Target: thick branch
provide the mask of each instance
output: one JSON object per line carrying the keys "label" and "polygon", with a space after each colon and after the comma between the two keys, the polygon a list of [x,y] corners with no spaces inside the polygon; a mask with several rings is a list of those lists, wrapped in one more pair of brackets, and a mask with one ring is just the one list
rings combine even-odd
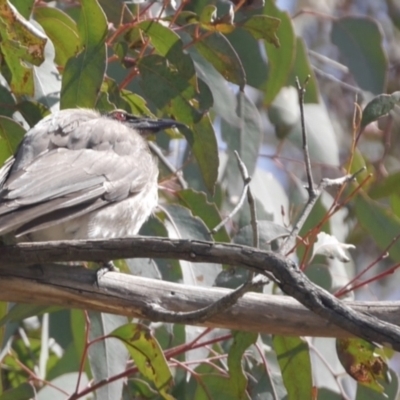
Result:
{"label": "thick branch", "polygon": [[[98,285],[92,283],[96,281],[96,271],[83,268],[52,264],[43,266],[21,266],[17,268],[13,266],[0,266],[0,301],[7,301],[87,309],[147,319],[147,310],[155,305],[179,313],[196,310],[209,306],[231,291],[227,289],[198,287],[139,277],[113,272],[107,273],[101,277]],[[322,319],[288,296],[268,295],[257,293],[247,293],[232,308],[212,317],[207,322],[200,324],[204,326],[294,336],[310,336],[347,338],[349,333]],[[399,319],[400,302],[381,302],[377,303],[348,302],[347,305],[360,312],[368,312],[385,321],[393,323]],[[176,318],[172,316],[165,318],[165,322],[176,322]]]}
{"label": "thick branch", "polygon": [[56,261],[75,261],[79,260],[94,261],[123,258],[145,257],[182,259],[194,262],[222,262],[229,265],[241,265],[251,270],[262,274],[266,271],[274,275],[282,291],[296,299],[306,307],[327,321],[338,326],[354,335],[370,341],[392,345],[394,349],[400,351],[400,327],[382,321],[369,314],[356,311],[324,290],[312,284],[294,263],[275,253],[262,251],[244,246],[229,244],[159,238],[136,237],[131,239],[80,241],[40,243],[28,243],[3,247],[0,256],[0,265],[21,264],[43,264]]}

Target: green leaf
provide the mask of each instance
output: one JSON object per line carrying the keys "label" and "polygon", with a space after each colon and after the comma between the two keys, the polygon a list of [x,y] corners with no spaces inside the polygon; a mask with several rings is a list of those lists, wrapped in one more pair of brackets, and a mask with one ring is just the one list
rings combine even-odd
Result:
{"label": "green leaf", "polygon": [[[126,363],[128,359],[128,353],[120,341],[113,339],[103,339],[96,342],[89,347],[88,357],[93,376],[97,382],[111,377],[122,372],[126,369]],[[127,323],[127,318],[123,316],[94,312],[89,312],[90,323],[89,340],[93,341],[94,339],[110,335],[120,327]],[[100,388],[97,391],[97,397],[108,399],[117,399],[121,398],[123,384],[122,380],[118,380]]]}
{"label": "green leaf", "polygon": [[238,168],[237,160],[233,153],[236,150],[239,154],[248,171],[249,176],[252,176],[255,170],[262,138],[261,119],[258,111],[252,101],[248,98],[244,92],[239,92],[237,96],[237,108],[236,113],[239,120],[239,124],[230,125],[226,122],[222,120],[221,129],[223,139],[227,144],[229,151],[229,156],[225,171],[228,181],[230,195],[237,195],[242,192],[243,181],[240,177],[240,172]]}
{"label": "green leaf", "polygon": [[273,336],[273,346],[277,356],[281,371],[284,383],[288,393],[287,400],[308,399],[312,399],[313,388],[310,357],[308,344],[303,340],[299,338],[293,337]]}
{"label": "green leaf", "polygon": [[[178,51],[182,57],[188,57],[183,52],[183,44],[179,36],[174,32],[170,29],[158,22],[154,21],[143,21],[137,25],[145,34],[149,36],[151,42],[158,53],[159,54],[167,58],[171,55],[170,52],[174,51]],[[195,71],[193,70],[189,72],[191,76],[191,73]]]}
{"label": "green leaf", "polygon": [[[201,192],[198,192],[192,189],[185,189],[187,190],[182,190],[177,193],[179,199],[181,204],[189,208],[194,216],[201,218],[202,220],[207,226],[210,231],[221,222],[221,217],[219,213],[217,208],[214,203],[209,203],[205,194]],[[223,226],[217,233],[213,235],[215,241],[222,242],[230,242],[230,237]]]}
{"label": "green leaf", "polygon": [[13,96],[9,90],[9,89],[2,85],[0,85],[0,103],[2,107],[0,109],[0,114],[11,118],[12,117],[14,112],[15,112],[15,106],[16,102]]}
{"label": "green leaf", "polygon": [[210,400],[208,399],[216,400],[214,399],[223,400],[239,400],[240,398],[236,397],[237,395],[235,388],[231,383],[229,378],[221,374],[201,374],[201,384],[197,384],[195,393],[192,398],[198,400]]}
{"label": "green leaf", "polygon": [[2,48],[6,43],[8,49],[14,49],[14,56],[20,57],[23,60],[37,66],[43,62],[44,58],[44,48],[47,41],[46,37],[28,21],[23,18],[8,1],[3,0],[0,9],[0,31],[2,38],[0,45]]}
{"label": "green leaf", "polygon": [[10,0],[10,3],[14,5],[18,11],[25,19],[29,19],[31,15],[35,0]]}
{"label": "green leaf", "polygon": [[214,22],[217,16],[217,7],[214,5],[206,5],[203,9],[200,15],[199,21],[204,24]]}
{"label": "green leaf", "polygon": [[109,337],[114,337],[123,341],[125,345],[141,374],[152,382],[160,393],[165,399],[173,399],[166,392],[172,382],[172,375],[161,348],[149,329],[143,325],[130,323],[119,327],[109,334]]}
{"label": "green leaf", "polygon": [[50,313],[58,311],[63,308],[56,306],[45,306],[33,304],[28,304],[16,303],[0,320],[0,327],[4,325],[9,322],[21,321],[26,318],[32,317],[33,316],[37,316],[41,315],[45,313]]}
{"label": "green leaf", "polygon": [[213,110],[227,121],[237,121],[236,111],[236,96],[226,80],[223,77],[211,64],[192,47],[189,47],[188,51],[193,59],[196,71],[199,77],[207,84],[211,91],[213,99]]}
{"label": "green leaf", "polygon": [[241,23],[237,24],[247,31],[252,34],[255,39],[262,39],[273,45],[277,48],[281,47],[280,46],[279,40],[276,34],[280,24],[280,19],[265,15],[255,15],[247,19],[243,24]]}
{"label": "green leaf", "polygon": [[[109,22],[114,24],[114,26],[118,26],[122,23],[132,23],[133,16],[128,7],[126,2],[122,0],[99,0],[99,3],[106,15]],[[140,1],[136,1],[136,4],[140,3]]]}
{"label": "green leaf", "polygon": [[388,366],[386,362],[382,357],[375,353],[377,349],[374,345],[364,340],[358,338],[356,339],[336,339],[336,348],[338,357],[342,365],[348,374],[359,383],[366,386],[375,391],[382,393],[384,388],[379,381],[384,381],[389,382],[390,378]]}
{"label": "green leaf", "polygon": [[[87,345],[85,341],[87,324],[84,311],[76,309],[72,309],[70,312],[70,323],[75,351],[81,358],[84,353],[86,345]],[[92,377],[87,356],[85,362],[84,369],[88,375],[88,376]]]}
{"label": "green leaf", "polygon": [[225,36],[217,31],[208,36],[204,37],[200,41],[196,41],[194,45],[197,51],[227,80],[238,85],[243,89],[246,84],[246,78],[244,69],[240,59],[232,46]]}
{"label": "green leaf", "polygon": [[[258,88],[266,81],[268,73],[267,60],[260,50],[260,42],[253,37],[249,32],[241,28],[237,28],[231,33],[227,37],[235,50],[244,68],[246,79],[246,84]],[[213,91],[215,102],[215,106],[224,106],[224,101],[220,104],[219,104]],[[211,91],[214,87],[210,85]],[[223,80],[227,83],[225,79]]]}
{"label": "green leaf", "polygon": [[397,172],[390,175],[375,182],[375,185],[370,189],[368,193],[371,198],[375,200],[382,198],[387,197],[393,194],[398,194],[400,185],[400,172]]}
{"label": "green leaf", "polygon": [[265,48],[268,60],[268,79],[265,85],[263,85],[264,99],[264,104],[269,105],[274,99],[281,89],[286,83],[288,79],[296,52],[296,39],[291,19],[287,12],[283,12],[278,9],[273,1],[267,1],[264,10],[264,14],[280,19],[281,23],[277,34],[280,45],[279,49],[269,43],[265,43]]}
{"label": "green leaf", "polygon": [[43,28],[48,36],[54,44],[56,53],[55,62],[61,66],[65,66],[69,58],[73,57],[79,52],[79,37],[76,24],[69,16],[59,9],[52,7],[36,7],[35,9],[34,16],[36,20]]}
{"label": "green leaf", "polygon": [[386,74],[388,61],[383,48],[383,42],[382,32],[375,20],[365,17],[345,17],[333,20],[331,36],[332,41],[339,49],[343,57],[345,63],[349,68],[358,84],[362,89],[378,94],[384,92],[386,84]]}
{"label": "green leaf", "polygon": [[320,103],[320,98],[318,88],[318,83],[313,69],[310,63],[305,44],[303,39],[298,37],[296,40],[296,54],[293,65],[292,70],[288,82],[291,86],[296,86],[295,81],[297,76],[302,83],[308,76],[311,76],[307,84],[304,99],[304,103]]}
{"label": "green leaf", "polygon": [[29,400],[35,397],[35,392],[32,385],[31,385],[27,383],[22,383],[22,384],[15,388],[7,390],[0,395],[0,400]]}
{"label": "green leaf", "polygon": [[[378,203],[370,199],[366,195],[360,194],[355,200],[355,210],[357,219],[361,225],[369,234],[381,250],[385,250],[387,247],[400,232],[400,220],[396,215],[392,214],[391,210],[382,206]],[[397,262],[400,262],[400,246],[392,246],[389,250],[389,254],[392,259]]]}
{"label": "green leaf", "polygon": [[247,377],[243,371],[242,360],[243,355],[247,348],[253,344],[257,341],[258,334],[254,333],[240,332],[235,332],[233,336],[233,343],[229,351],[228,358],[227,362],[228,364],[230,379],[230,386],[232,386],[233,391],[235,394],[235,399],[247,399],[246,392],[248,381]]}
{"label": "green leaf", "polygon": [[206,187],[211,194],[213,194],[218,175],[219,161],[218,146],[213,127],[208,115],[205,115],[199,122],[195,124],[191,130],[183,128],[181,131],[185,136],[192,149],[194,155],[197,161]]}
{"label": "green leaf", "polygon": [[151,113],[147,106],[147,104],[145,100],[140,96],[134,93],[130,92],[126,90],[122,90],[120,95],[123,100],[129,105],[131,113],[135,114],[136,115],[147,115],[145,116],[151,115]]}
{"label": "green leaf", "polygon": [[399,102],[399,98],[400,92],[395,92],[390,95],[384,94],[379,95],[374,98],[367,104],[362,113],[361,128],[363,128],[372,122],[377,120],[381,117],[387,115]]}
{"label": "green leaf", "polygon": [[[181,281],[182,277],[181,267],[179,261],[180,260],[175,260],[167,259],[161,258],[163,259],[154,259],[157,265],[159,273],[161,273],[161,279],[166,281],[173,282]],[[151,236],[168,237],[168,232],[164,224],[155,216],[153,216],[143,225],[139,232],[139,235]],[[172,344],[168,340],[168,345]]]}
{"label": "green leaf", "polygon": [[23,127],[12,119],[4,116],[0,116],[0,165],[4,164],[4,161],[14,154],[18,146],[25,134],[25,131]]}
{"label": "green leaf", "polygon": [[24,19],[8,1],[4,0],[0,6],[0,34],[2,39],[0,43],[0,48],[11,77],[7,77],[12,91],[16,96],[27,95],[33,96],[34,92],[34,84],[32,67],[28,67],[25,62],[38,66],[44,61],[44,48],[47,41],[46,37],[28,21]]}
{"label": "green leaf", "polygon": [[379,392],[372,389],[364,385],[360,384],[357,385],[357,390],[355,400],[366,400],[364,399],[373,400],[397,400],[398,396],[399,386],[398,373],[390,369],[389,372],[391,378],[391,382],[383,381],[381,382],[383,387],[383,392]]}
{"label": "green leaf", "polygon": [[23,101],[16,105],[16,109],[20,112],[28,124],[32,127],[38,123],[42,119],[50,113],[49,109],[42,104],[34,101]]}
{"label": "green leaf", "polygon": [[142,58],[139,63],[140,77],[140,84],[148,97],[158,108],[168,115],[174,115],[176,119],[189,125],[199,121],[202,116],[202,112],[198,110],[189,102],[197,96],[196,89],[189,81],[185,79],[176,71],[171,69],[164,57],[157,55],[151,55]]}
{"label": "green leaf", "polygon": [[106,18],[101,8],[96,0],[82,0],[82,4],[78,24],[78,29],[80,41],[80,52],[77,57],[70,58],[67,63],[63,75],[60,106],[62,109],[69,108],[73,108],[78,106],[92,108],[95,106],[97,97],[100,91],[106,67],[106,52],[105,41],[108,30]]}
{"label": "green leaf", "polygon": [[[176,205],[167,205],[169,206],[164,206],[174,226],[167,225],[170,237],[176,237],[188,239],[212,241],[210,233],[202,220],[193,216],[189,209]],[[186,267],[182,268],[183,278],[183,282],[186,284],[204,286],[212,286],[216,277],[221,269],[221,265],[212,263],[193,263],[186,261],[181,261],[181,265]]]}

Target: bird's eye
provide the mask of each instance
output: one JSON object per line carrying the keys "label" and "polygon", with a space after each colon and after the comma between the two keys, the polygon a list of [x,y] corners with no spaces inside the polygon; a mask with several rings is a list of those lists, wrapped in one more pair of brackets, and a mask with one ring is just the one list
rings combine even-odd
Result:
{"label": "bird's eye", "polygon": [[126,113],[125,113],[121,111],[115,111],[113,114],[113,116],[116,120],[121,121],[126,121],[127,118]]}

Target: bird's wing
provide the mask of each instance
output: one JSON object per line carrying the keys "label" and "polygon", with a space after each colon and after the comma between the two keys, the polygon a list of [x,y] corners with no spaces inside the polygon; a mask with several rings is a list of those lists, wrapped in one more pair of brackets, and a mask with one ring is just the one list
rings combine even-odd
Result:
{"label": "bird's wing", "polygon": [[15,158],[12,156],[6,160],[0,170],[0,189],[4,184],[6,180],[15,161]]}
{"label": "bird's wing", "polygon": [[146,183],[145,171],[139,168],[136,159],[128,156],[122,156],[112,151],[98,151],[90,149],[72,150],[60,148],[42,154],[27,166],[10,173],[0,192],[0,234],[7,233],[23,225],[29,225],[31,231],[44,228],[43,223],[47,226],[53,225],[74,217],[85,214],[101,207],[113,201],[119,201],[141,190]]}

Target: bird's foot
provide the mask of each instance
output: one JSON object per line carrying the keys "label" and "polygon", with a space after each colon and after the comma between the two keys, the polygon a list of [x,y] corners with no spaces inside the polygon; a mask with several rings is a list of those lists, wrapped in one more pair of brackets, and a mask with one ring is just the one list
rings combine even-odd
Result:
{"label": "bird's foot", "polygon": [[96,284],[99,288],[99,282],[102,277],[108,272],[119,272],[119,269],[114,265],[113,261],[108,261],[106,262],[100,262],[100,267],[96,272]]}

